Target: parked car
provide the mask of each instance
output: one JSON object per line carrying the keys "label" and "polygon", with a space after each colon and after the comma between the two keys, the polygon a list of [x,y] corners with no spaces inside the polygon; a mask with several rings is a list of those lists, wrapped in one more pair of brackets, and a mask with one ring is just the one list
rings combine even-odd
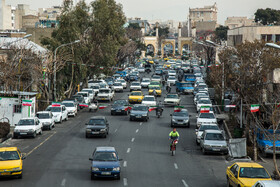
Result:
{"label": "parked car", "polygon": [[[266,157],[273,154],[273,131],[274,133],[273,129],[267,129],[265,130],[261,129],[257,129],[257,137],[256,142],[257,140],[257,145],[263,156]],[[280,138],[279,140],[280,135],[280,131],[276,129],[275,134],[277,138],[275,142],[276,151],[275,153],[279,155],[280,153]]]}
{"label": "parked car", "polygon": [[121,100],[115,100],[111,107],[111,115],[122,114],[128,115],[127,114],[129,113],[130,109],[129,104],[127,100],[119,99]]}
{"label": "parked car", "polygon": [[68,119],[68,112],[65,106],[66,105],[62,105],[56,106],[51,105],[47,107],[46,110],[47,111],[51,111],[54,117],[55,122],[58,123],[63,123],[61,122],[65,120],[66,122]]}
{"label": "parked car", "polygon": [[148,121],[149,117],[149,107],[145,105],[137,104],[136,106],[135,104],[130,113],[130,121],[137,120],[141,120]]}
{"label": "parked car", "polygon": [[261,165],[257,163],[253,162],[235,162],[234,164],[228,167],[227,166],[226,174],[227,182],[228,186],[238,186],[242,187],[253,186],[257,181],[268,180],[272,180],[271,177],[265,168]]}
{"label": "parked car", "polygon": [[183,109],[179,112],[175,112],[172,114],[170,114],[171,118],[171,127],[177,126],[181,126],[190,128],[190,116],[187,109]]}
{"label": "parked car", "polygon": [[40,121],[42,123],[43,129],[47,129],[50,130],[55,127],[55,123],[53,114],[51,113],[53,112],[47,111],[39,111],[41,112],[37,112],[36,115],[36,116]]}
{"label": "parked car", "polygon": [[133,91],[140,91],[141,90],[141,86],[140,82],[132,82],[130,86],[130,92]]}
{"label": "parked car", "polygon": [[155,106],[157,104],[156,101],[155,97],[151,95],[145,95],[142,101],[142,104],[148,106]]}
{"label": "parked car", "polygon": [[92,155],[93,156],[88,159],[91,161],[91,179],[93,180],[99,177],[106,178],[115,178],[120,181],[120,176],[121,170],[120,161],[123,159],[119,159],[118,154],[115,148],[113,147],[97,147],[94,151]]}
{"label": "parked car", "polygon": [[204,123],[203,125],[202,123],[198,129],[196,129],[196,144],[199,145],[200,143],[201,136],[205,130],[220,130],[217,124],[210,124]]}
{"label": "parked car", "polygon": [[22,179],[23,173],[23,161],[26,157],[26,155],[25,153],[21,153],[17,147],[1,147],[0,150],[0,165],[1,177],[16,177],[20,179]]}
{"label": "parked car", "polygon": [[142,103],[142,101],[144,97],[143,93],[140,91],[134,91],[129,94],[129,98],[128,99],[129,103]]}
{"label": "parked car", "polygon": [[206,154],[210,152],[217,153],[228,154],[228,147],[225,138],[220,130],[206,130],[202,133],[200,141],[200,146],[203,153],[204,154]]}
{"label": "parked car", "polygon": [[78,107],[74,102],[70,101],[63,101],[61,104],[65,106],[67,111],[68,111],[68,116],[72,116],[74,117],[76,116],[78,112],[76,111],[78,111]]}
{"label": "parked car", "polygon": [[102,116],[93,116],[95,117],[91,117],[88,123],[84,124],[86,125],[86,138],[88,138],[92,136],[101,136],[105,138],[106,138],[109,133],[109,123],[106,117]]}
{"label": "parked car", "polygon": [[181,100],[178,94],[167,94],[167,95],[164,99],[164,105],[171,106],[175,106],[180,105]]}
{"label": "parked car", "polygon": [[112,89],[116,92],[123,92],[123,86],[121,82],[115,82],[112,87]]}
{"label": "parked car", "polygon": [[199,128],[201,124],[206,123],[208,123],[217,124],[217,120],[214,113],[199,113],[197,120],[197,128]]}
{"label": "parked car", "polygon": [[28,118],[23,118],[19,120],[18,124],[15,124],[14,132],[13,134],[13,138],[24,137],[31,137],[35,138],[39,133],[41,136],[42,132],[43,126],[42,124],[37,117],[30,117]]}

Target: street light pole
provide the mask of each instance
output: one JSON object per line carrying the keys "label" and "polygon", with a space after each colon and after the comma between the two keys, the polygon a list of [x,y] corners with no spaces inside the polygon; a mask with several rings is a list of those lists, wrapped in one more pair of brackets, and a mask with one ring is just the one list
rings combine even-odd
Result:
{"label": "street light pole", "polygon": [[54,54],[54,100],[57,101],[56,92],[56,74],[57,68],[56,66],[57,62],[56,58],[57,52],[58,49],[65,46],[74,44],[75,43],[79,43],[80,41],[81,40],[76,40],[76,41],[64,44],[61,45],[56,48]]}

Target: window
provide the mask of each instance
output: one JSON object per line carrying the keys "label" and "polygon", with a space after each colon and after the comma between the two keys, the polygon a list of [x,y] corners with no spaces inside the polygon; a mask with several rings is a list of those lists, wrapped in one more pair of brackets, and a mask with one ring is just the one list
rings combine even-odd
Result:
{"label": "window", "polygon": [[261,34],[263,35],[261,35],[261,40],[266,41],[266,35]]}
{"label": "window", "polygon": [[270,41],[272,41],[272,35],[267,35],[267,39],[268,43]]}
{"label": "window", "polygon": [[22,105],[14,105],[14,110],[13,108],[14,113],[21,113],[22,111]]}
{"label": "window", "polygon": [[280,42],[280,35],[276,35],[276,41],[274,42]]}

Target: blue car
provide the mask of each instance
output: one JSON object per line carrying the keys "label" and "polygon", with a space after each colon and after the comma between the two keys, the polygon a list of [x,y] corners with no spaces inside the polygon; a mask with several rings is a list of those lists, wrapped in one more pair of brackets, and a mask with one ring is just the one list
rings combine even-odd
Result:
{"label": "blue car", "polygon": [[121,170],[120,163],[121,159],[119,159],[118,154],[114,147],[96,147],[91,158],[88,160],[92,161],[91,166],[91,179],[93,180],[99,177],[102,178],[114,178],[118,180],[120,179],[120,174]]}

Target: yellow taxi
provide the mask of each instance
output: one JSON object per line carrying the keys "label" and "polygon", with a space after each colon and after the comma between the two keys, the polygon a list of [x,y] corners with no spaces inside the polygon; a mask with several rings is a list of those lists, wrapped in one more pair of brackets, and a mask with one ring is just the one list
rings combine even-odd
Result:
{"label": "yellow taxi", "polygon": [[170,68],[171,66],[171,64],[170,63],[166,63],[162,66],[165,68]]}
{"label": "yellow taxi", "polygon": [[159,86],[152,86],[154,87],[150,87],[149,90],[149,95],[153,95],[154,89],[156,92],[157,96],[161,96],[162,92],[161,87]]}
{"label": "yellow taxi", "polygon": [[18,148],[16,147],[4,147],[0,148],[0,177],[8,177],[15,176],[21,179],[22,177],[22,171],[23,159],[25,159],[25,153],[21,154]]}
{"label": "yellow taxi", "polygon": [[152,60],[149,61],[150,64],[154,64],[154,61]]}
{"label": "yellow taxi", "polygon": [[232,165],[228,167],[226,172],[227,180],[227,186],[238,187],[250,187],[254,185],[257,181],[264,180],[272,180],[271,177],[267,171],[264,167],[257,163],[251,162],[237,162]]}
{"label": "yellow taxi", "polygon": [[142,103],[142,101],[144,97],[143,93],[140,91],[132,91],[130,94],[128,99],[129,103]]}
{"label": "yellow taxi", "polygon": [[166,57],[165,56],[164,61],[168,61],[170,59]]}

